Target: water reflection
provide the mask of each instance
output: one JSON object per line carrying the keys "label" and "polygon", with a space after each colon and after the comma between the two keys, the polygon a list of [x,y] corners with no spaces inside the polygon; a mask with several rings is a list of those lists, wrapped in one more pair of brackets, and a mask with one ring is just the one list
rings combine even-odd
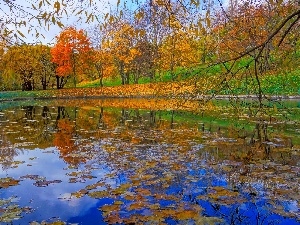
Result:
{"label": "water reflection", "polygon": [[218,123],[210,117],[210,113],[195,114],[173,110],[164,111],[123,108],[112,108],[94,105],[78,106],[74,107],[45,105],[19,107],[2,110],[0,116],[1,165],[0,194],[3,201],[0,218],[4,222],[14,221],[18,224],[25,224],[34,221],[56,221],[60,220],[71,223],[89,224],[118,223],[130,224],[138,223],[159,224],[163,222],[170,224],[184,223],[199,224],[268,224],[272,223],[287,224],[299,224],[299,210],[299,152],[291,150],[295,143],[299,143],[298,136],[290,137],[275,129],[277,125],[256,121],[246,127],[241,119],[244,129],[238,129]]}

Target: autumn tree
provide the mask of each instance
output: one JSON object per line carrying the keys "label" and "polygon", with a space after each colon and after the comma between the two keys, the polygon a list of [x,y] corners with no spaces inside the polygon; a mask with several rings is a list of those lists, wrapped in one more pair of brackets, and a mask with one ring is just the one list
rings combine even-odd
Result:
{"label": "autumn tree", "polygon": [[299,22],[300,14],[299,5],[292,1],[258,1],[254,3],[248,2],[244,4],[235,3],[229,5],[227,11],[221,11],[216,15],[215,24],[213,30],[215,36],[216,42],[218,42],[216,62],[223,66],[224,76],[218,83],[220,89],[232,89],[230,82],[233,78],[242,79],[250,80],[254,85],[250,86],[253,92],[259,96],[260,102],[260,107],[262,107],[262,102],[263,92],[261,84],[261,76],[266,74],[275,69],[280,65],[280,70],[284,64],[279,63],[291,53],[295,51],[297,41],[299,37],[299,26],[296,24]]}
{"label": "autumn tree", "polygon": [[111,20],[101,26],[107,31],[105,31],[107,35],[105,39],[103,39],[102,50],[108,51],[112,54],[114,58],[114,62],[118,69],[118,71],[122,81],[122,84],[129,84],[130,80],[130,75],[133,71],[133,62],[136,57],[141,54],[136,46],[138,38],[140,34],[139,30],[135,29],[135,27],[131,24],[125,20],[112,18]]}
{"label": "autumn tree", "polygon": [[92,65],[95,69],[97,76],[97,77],[99,80],[100,87],[103,87],[103,80],[104,78],[113,77],[117,74],[117,68],[114,63],[114,59],[113,56],[110,51],[106,51],[101,49],[95,49],[93,53],[92,61],[93,65]]}
{"label": "autumn tree", "polygon": [[73,27],[68,27],[60,33],[57,37],[57,42],[51,50],[52,60],[57,66],[56,70],[57,88],[59,89],[63,87],[67,81],[70,76],[73,76],[74,85],[76,88],[76,80],[81,80],[85,70],[91,57],[91,49],[90,42],[87,36],[83,30],[77,30]]}
{"label": "autumn tree", "polygon": [[177,31],[177,32],[166,37],[163,43],[160,48],[161,62],[162,69],[169,70],[171,74],[174,80],[174,70],[179,68],[183,68],[187,69],[194,66],[199,64],[201,57],[197,42],[189,32]]}
{"label": "autumn tree", "polygon": [[7,89],[19,89],[21,85],[22,90],[46,89],[48,85],[53,74],[53,69],[52,64],[50,60],[50,47],[43,45],[22,45],[20,46],[11,46],[3,56],[4,70],[2,76]]}
{"label": "autumn tree", "polygon": [[92,56],[92,58],[90,62],[90,70],[92,67],[92,78],[95,79],[99,79],[100,88],[101,87],[103,87],[103,79],[106,78],[113,78],[117,76],[118,74],[118,69],[114,61],[114,56],[110,50],[111,49],[107,48],[107,43],[105,43],[107,36],[108,29],[106,29],[100,25],[95,25],[97,26],[92,27],[89,32],[89,36],[91,37],[91,43],[93,47]]}
{"label": "autumn tree", "polygon": [[50,47],[48,46],[42,45],[38,45],[34,47],[36,47],[36,51],[38,55],[39,65],[36,69],[35,75],[35,79],[41,83],[43,91],[44,90],[46,90],[50,83],[53,82],[53,79],[55,75],[55,67],[51,60]]}
{"label": "autumn tree", "polygon": [[150,1],[146,1],[135,11],[131,13],[130,12],[132,24],[134,25],[135,29],[139,31],[139,37],[136,46],[140,54],[134,59],[133,64],[135,72],[133,75],[133,79],[134,83],[138,83],[139,78],[143,77],[147,78],[152,82],[155,78],[155,74],[158,69],[157,62],[159,57],[158,52],[158,46],[162,38],[166,34],[166,30],[164,26],[160,23],[162,18],[161,19],[161,14],[163,10],[158,10]]}

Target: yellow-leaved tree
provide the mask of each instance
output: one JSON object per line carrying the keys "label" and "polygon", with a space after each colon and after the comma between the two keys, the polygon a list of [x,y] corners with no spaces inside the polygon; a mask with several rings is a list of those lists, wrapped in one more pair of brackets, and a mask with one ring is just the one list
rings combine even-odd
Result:
{"label": "yellow-leaved tree", "polygon": [[21,89],[23,90],[46,89],[50,82],[54,74],[53,64],[51,63],[50,48],[44,45],[24,45],[18,46],[12,46],[8,48],[7,52],[3,55],[2,62],[5,66],[2,74],[3,84],[5,88],[10,90],[23,88]]}
{"label": "yellow-leaved tree", "polygon": [[110,52],[113,57],[115,64],[117,67],[123,84],[129,84],[130,80],[130,75],[133,71],[133,65],[134,59],[140,55],[141,53],[137,47],[137,43],[139,32],[130,24],[124,21],[119,22],[111,22],[109,25],[108,23],[109,29],[107,33],[108,34],[107,38],[103,40],[102,48]]}

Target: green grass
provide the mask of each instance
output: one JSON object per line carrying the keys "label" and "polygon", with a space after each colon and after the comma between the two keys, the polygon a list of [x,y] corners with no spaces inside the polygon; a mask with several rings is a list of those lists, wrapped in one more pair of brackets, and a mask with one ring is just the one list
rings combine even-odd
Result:
{"label": "green grass", "polygon": [[[263,94],[270,95],[300,95],[300,69],[295,70],[290,72],[273,75],[268,75],[260,78],[260,82]],[[253,94],[258,93],[258,88],[257,81],[253,78],[249,78],[246,80],[245,78],[241,80],[235,79],[229,80],[228,84],[231,88],[225,88],[219,92],[222,94],[232,94],[236,95],[243,94]]]}
{"label": "green grass", "polygon": [[[170,71],[167,71],[155,74],[154,80],[153,78],[152,80],[148,77],[142,77],[138,80],[138,84],[145,84],[153,82],[168,82],[185,80],[191,78],[195,76],[209,75],[215,75],[221,72],[221,67],[218,65],[206,69],[205,66],[200,66],[192,68],[176,68],[172,75]],[[115,78],[104,78],[103,81],[103,86],[105,87],[118,86],[122,84],[120,76]],[[79,83],[77,86],[78,87],[86,88],[91,87],[100,87],[100,83],[99,79],[97,79],[92,81]],[[133,79],[130,79],[130,84],[134,84]]]}

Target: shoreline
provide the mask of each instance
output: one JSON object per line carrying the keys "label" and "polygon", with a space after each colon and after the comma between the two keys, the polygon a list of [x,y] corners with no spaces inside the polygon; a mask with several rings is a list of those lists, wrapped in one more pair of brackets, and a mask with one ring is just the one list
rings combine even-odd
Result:
{"label": "shoreline", "polygon": [[[199,95],[195,96],[183,95],[156,95],[151,95],[87,95],[65,96],[55,96],[57,95],[49,96],[39,96],[17,97],[12,97],[0,98],[0,102],[20,101],[39,100],[44,100],[67,99],[95,99],[116,98],[120,98],[120,99],[124,98],[129,99],[127,98],[137,99],[135,98],[148,99],[158,98],[167,99],[184,99],[192,101],[209,100],[215,99],[216,100],[228,100],[233,99],[252,100],[256,100],[260,98],[256,95]],[[296,95],[286,96],[288,95],[271,96],[263,95],[263,100],[277,101],[284,100],[300,100],[300,95]]]}

